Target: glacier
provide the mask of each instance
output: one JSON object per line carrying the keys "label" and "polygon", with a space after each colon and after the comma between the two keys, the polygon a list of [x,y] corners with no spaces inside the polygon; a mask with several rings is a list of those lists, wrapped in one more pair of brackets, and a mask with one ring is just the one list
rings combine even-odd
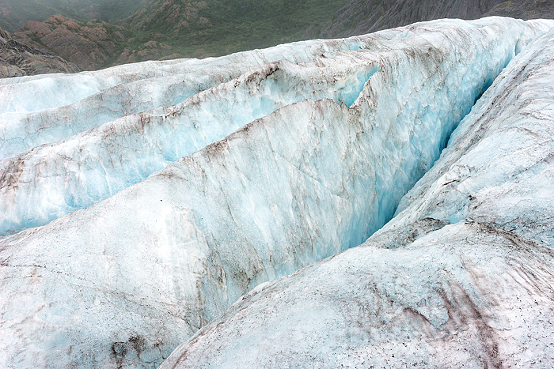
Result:
{"label": "glacier", "polygon": [[[0,167],[6,175],[1,180],[0,231],[5,232],[41,225],[73,211],[87,207],[124,189],[182,157],[188,155],[229,134],[248,123],[265,116],[283,106],[309,98],[315,100],[330,98],[337,102],[351,105],[376,67],[371,64],[355,63],[345,58],[333,58],[331,68],[324,65],[326,61],[321,62],[317,67],[309,64],[299,65],[283,61],[267,64],[228,82],[199,93],[179,104],[125,117],[73,136],[55,144],[40,146],[0,161]],[[97,110],[91,107],[90,114],[96,114]]]}
{"label": "glacier", "polygon": [[[209,60],[202,63],[197,60],[174,61],[168,64],[152,63],[118,67],[106,70],[59,77],[25,77],[0,86],[0,111],[5,110],[0,123],[0,148],[0,235],[12,234],[22,229],[43,225],[61,216],[92,205],[138,182],[173,162],[233,133],[237,129],[282,107],[307,99],[319,100],[326,98],[351,106],[362,91],[365,82],[382,64],[404,66],[393,49],[403,49],[405,54],[413,50],[428,50],[428,76],[418,77],[432,79],[436,69],[440,77],[433,82],[446,84],[428,106],[407,106],[403,110],[414,117],[403,116],[398,118],[440,121],[447,126],[439,140],[444,143],[451,129],[468,111],[475,100],[508,62],[533,36],[549,28],[542,22],[524,24],[519,22],[512,29],[494,30],[483,25],[472,26],[482,39],[476,47],[465,50],[454,45],[461,38],[455,34],[450,49],[431,31],[419,38],[408,36],[416,30],[405,29],[389,30],[366,36],[340,40],[307,42]],[[411,80],[407,73],[396,84],[398,98],[404,99],[421,81]],[[400,184],[405,192],[438,155],[439,147],[435,147],[424,168],[414,173],[406,173],[408,179]],[[29,95],[30,91],[50,97],[43,102],[39,98],[24,99],[21,95]],[[380,224],[389,218],[398,199],[394,198]],[[67,103],[88,94],[87,98],[55,108],[43,109],[47,106]],[[255,64],[284,57],[274,64],[268,62],[256,68]],[[451,112],[440,108],[440,104],[453,107]],[[501,41],[494,32],[507,33]],[[447,88],[454,85],[458,86],[455,92]],[[398,105],[381,109],[398,109]]]}
{"label": "glacier", "polygon": [[[291,366],[302,366],[302,359],[333,352],[310,338],[341,332],[347,335],[328,344],[347,347],[341,339],[356,341],[355,350],[366,350],[367,337],[353,323],[331,315],[358,308],[355,301],[370,284],[375,301],[404,288],[407,292],[374,324],[384,326],[409,302],[413,315],[401,315],[393,331],[421,336],[418,317],[425,317],[436,330],[444,324],[445,312],[433,304],[442,296],[436,286],[449,285],[443,293],[464,302],[475,296],[466,273],[479,273],[489,264],[478,243],[491,245],[499,261],[509,250],[510,231],[528,228],[533,219],[515,215],[491,226],[495,201],[485,202],[489,182],[504,186],[511,166],[489,154],[481,180],[467,187],[478,168],[474,163],[459,167],[458,180],[435,185],[437,173],[455,178],[450,167],[469,150],[476,145],[485,129],[469,122],[490,111],[491,134],[502,134],[506,120],[517,117],[527,100],[509,110],[502,101],[515,102],[524,82],[534,72],[512,72],[528,66],[547,64],[546,46],[554,21],[488,18],[476,21],[444,20],[423,23],[342,40],[308,41],[210,59],[142,63],[71,75],[37,76],[0,81],[3,158],[0,162],[0,323],[0,366],[13,368],[56,367],[150,368],[159,366],[177,346],[198,335],[172,355],[164,366],[202,365],[202,360],[245,366],[279,359],[270,365],[287,366],[287,357],[269,353],[282,347],[256,329],[270,321],[291,322],[268,331],[299,350]],[[548,277],[549,254],[543,246],[549,219],[544,217],[541,229],[512,238],[525,252],[515,258],[541,267]],[[515,146],[500,135],[495,140],[503,158],[512,158]],[[446,328],[454,331],[479,314],[477,307]],[[485,337],[483,347],[473,347],[470,359],[493,350]],[[485,206],[471,218],[473,189]],[[382,335],[382,351],[392,350],[384,329],[371,334]],[[345,303],[326,310],[328,293]],[[508,261],[486,274],[493,281],[498,270],[513,265]],[[339,351],[343,361],[358,358],[352,351]],[[505,204],[518,205],[514,196],[494,210],[501,215]],[[499,281],[499,292],[521,288]],[[548,100],[533,109],[547,115]],[[542,206],[548,209],[549,191],[545,187]],[[425,334],[447,337],[425,325]],[[518,169],[527,160],[528,152],[521,151]],[[435,360],[429,351],[422,350],[422,360]],[[449,271],[464,283],[450,284]],[[258,315],[240,315],[242,311],[265,311]],[[350,279],[341,279],[346,269],[352,271]],[[254,351],[268,354],[258,362]],[[519,308],[527,309],[529,300],[523,299]],[[514,143],[522,135],[514,128]],[[313,262],[341,253],[322,263]],[[528,288],[546,289],[547,283]],[[480,327],[466,331],[468,338]],[[484,307],[483,298],[473,305]],[[360,313],[371,308],[359,305]],[[288,340],[289,333],[301,341]]]}
{"label": "glacier", "polygon": [[333,368],[407,367],[418,368],[475,368],[500,367],[550,368],[554,362],[554,339],[552,333],[554,318],[554,243],[552,232],[554,180],[553,153],[554,107],[554,30],[532,44],[513,60],[459,125],[438,161],[403,199],[394,219],[362,244],[277,281],[261,284],[238,301],[224,314],[202,329],[189,341],[180,346],[160,368],[281,368],[304,367]]}

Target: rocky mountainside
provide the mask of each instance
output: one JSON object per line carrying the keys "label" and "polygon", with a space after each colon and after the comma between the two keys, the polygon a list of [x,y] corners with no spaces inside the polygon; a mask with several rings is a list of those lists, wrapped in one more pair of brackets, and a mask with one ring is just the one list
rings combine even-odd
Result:
{"label": "rocky mountainside", "polygon": [[554,1],[550,0],[515,0],[517,1],[509,0],[496,5],[484,15],[489,16],[501,16],[524,19],[531,19],[546,18],[550,19],[554,18]]}
{"label": "rocky mountainside", "polygon": [[363,34],[393,27],[403,26],[415,22],[444,18],[476,19],[483,16],[496,15],[525,19],[550,18],[554,15],[554,0],[519,0],[502,2],[501,0],[447,0],[438,2],[434,1],[406,0],[353,0],[338,11],[333,18],[323,23],[314,23],[309,27],[304,35],[305,39],[316,38],[332,38]]}
{"label": "rocky mountainside", "polygon": [[48,50],[67,59],[86,71],[131,62],[172,59],[186,57],[204,57],[224,55],[240,51],[271,46],[301,39],[305,29],[313,22],[328,19],[337,9],[346,4],[347,0],[309,0],[301,2],[292,1],[268,0],[263,2],[251,0],[204,0],[200,1],[182,0],[150,0],[122,24],[117,26],[96,20],[84,22],[57,15],[50,17],[45,22],[29,21],[17,32],[13,33],[14,38],[40,49]]}
{"label": "rocky mountainside", "polygon": [[84,70],[90,70],[111,65],[122,51],[125,40],[124,29],[99,20],[95,20],[83,23],[68,19],[60,15],[55,15],[43,22],[29,21],[17,32],[13,34],[13,38],[38,49],[47,50],[68,60]]}
{"label": "rocky mountainside", "polygon": [[48,73],[71,73],[79,71],[77,66],[49,53],[29,46],[12,38],[9,33],[0,28],[0,78],[41,74]]}

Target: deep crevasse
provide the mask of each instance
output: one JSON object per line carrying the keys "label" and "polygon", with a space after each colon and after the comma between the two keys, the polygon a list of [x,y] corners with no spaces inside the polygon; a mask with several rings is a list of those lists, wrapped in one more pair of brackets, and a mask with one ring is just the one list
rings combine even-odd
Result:
{"label": "deep crevasse", "polygon": [[[373,35],[333,41],[311,41],[202,61],[188,60],[164,64],[150,63],[118,67],[103,71],[67,76],[35,78],[22,79],[0,87],[0,94],[8,97],[4,103],[6,110],[37,109],[29,103],[14,107],[13,97],[36,88],[55,102],[55,86],[66,86],[61,91],[77,91],[80,82],[85,91],[74,92],[75,97],[90,93],[90,86],[106,86],[103,91],[70,105],[29,113],[7,113],[3,115],[3,150],[12,153],[34,144],[53,142],[17,154],[0,161],[0,235],[14,233],[22,229],[42,225],[70,212],[90,206],[136,183],[181,157],[188,155],[225,136],[253,120],[263,117],[282,107],[307,98],[315,99],[330,98],[339,103],[353,104],[364,84],[379,67],[396,69],[394,58],[388,56],[395,47],[408,54],[421,45],[410,44],[410,28],[382,31]],[[434,74],[433,68],[439,68],[443,90],[459,83],[460,87],[450,88],[447,104],[435,99],[435,107],[406,106],[399,109],[391,105],[391,111],[398,111],[399,119],[416,119],[424,127],[431,122],[445,119],[443,132],[432,154],[422,148],[422,154],[436,157],[452,128],[468,110],[475,99],[513,55],[515,49],[527,43],[534,31],[518,24],[511,33],[511,41],[494,46],[494,37],[475,49],[457,54],[458,60],[442,55],[433,44],[441,40],[417,41],[428,50],[430,60],[437,57],[445,59],[430,61],[427,73]],[[389,219],[399,198],[427,168],[426,164],[416,170],[411,168],[409,173],[399,172],[392,177],[384,175],[376,178],[380,187],[390,186],[389,177],[400,190],[392,197],[385,191],[379,191],[381,207],[379,225]],[[228,82],[209,88],[219,81],[225,81],[264,60],[272,60],[285,56],[283,61],[258,67]],[[422,81],[410,81],[408,74],[402,86],[395,86],[397,92],[404,97]],[[208,88],[178,104],[145,111],[149,107],[167,103],[177,96],[194,94],[203,88]],[[448,70],[450,63],[457,63],[463,79],[454,80]],[[360,244],[370,233],[352,231],[359,236],[350,245]],[[391,139],[377,134],[372,138],[377,144]],[[64,103],[71,94],[61,93],[58,104]],[[387,121],[386,112],[381,112],[376,121]],[[418,132],[417,125],[412,135],[417,139],[424,133]],[[291,64],[285,60],[299,61],[312,60],[307,63]],[[470,67],[484,68],[481,76]],[[487,55],[496,55],[492,60],[479,60]],[[107,124],[101,122],[126,115]],[[453,112],[446,111],[448,104],[452,104]],[[140,86],[146,84],[149,88],[142,92]],[[388,142],[389,148],[394,147],[394,142]],[[475,33],[481,27],[476,22]]]}
{"label": "deep crevasse", "polygon": [[[370,78],[351,108],[328,99],[297,101],[249,123],[232,134],[172,164],[144,180],[88,208],[60,218],[43,227],[27,230],[0,240],[0,257],[7,262],[2,268],[1,300],[10,302],[0,307],[11,313],[0,346],[7,367],[17,359],[19,367],[28,367],[39,358],[46,366],[81,365],[145,367],[157,365],[176,346],[222,312],[247,291],[262,282],[272,280],[362,242],[392,216],[401,197],[435,161],[455,125],[468,113],[475,100],[521,46],[551,26],[552,22],[528,22],[497,18],[469,22],[445,20],[420,24],[352,39],[352,44],[365,46],[359,50],[335,51],[333,55],[291,68],[313,67],[314,74],[329,68],[335,60],[349,60],[367,67],[361,75]],[[278,88],[296,97],[302,83],[290,83],[292,91],[277,78]],[[125,130],[126,125],[115,125],[100,138],[109,140]],[[257,104],[261,99],[249,95],[245,76],[242,103]],[[130,159],[115,150],[106,162],[118,164]],[[340,90],[345,85],[325,74],[323,80]],[[119,146],[133,148],[136,141],[130,139]],[[31,175],[37,189],[43,177]],[[51,163],[46,154],[43,161],[47,170]],[[57,144],[36,150],[56,150]],[[270,79],[260,79],[261,85],[272,84]],[[223,85],[203,95],[226,89]],[[311,86],[319,86],[317,79],[310,79]],[[26,275],[40,275],[29,280]]]}
{"label": "deep crevasse", "polygon": [[551,338],[554,319],[554,262],[552,220],[554,216],[554,140],[554,63],[554,29],[536,40],[510,63],[458,126],[438,161],[402,200],[396,216],[363,244],[279,280],[260,285],[175,350],[159,369],[242,368],[309,367],[332,368],[401,368],[484,368],[550,368],[554,362],[554,349]]}
{"label": "deep crevasse", "polygon": [[112,195],[140,181],[178,159],[190,154],[223,137],[252,121],[270,114],[277,109],[308,98],[315,100],[329,98],[339,103],[352,104],[369,78],[376,70],[375,65],[351,56],[338,56],[333,59],[322,60],[318,65],[306,64],[297,65],[282,61],[256,68],[238,78],[199,93],[179,104],[125,117],[85,132],[77,134],[55,144],[44,145],[0,161],[0,215],[0,234],[41,225],[73,211],[87,207]]}

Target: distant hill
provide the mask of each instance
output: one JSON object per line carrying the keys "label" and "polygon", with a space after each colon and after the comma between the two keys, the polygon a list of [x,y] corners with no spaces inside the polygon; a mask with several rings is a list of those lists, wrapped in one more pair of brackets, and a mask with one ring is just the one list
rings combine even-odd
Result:
{"label": "distant hill", "polygon": [[47,52],[42,51],[24,44],[12,38],[10,34],[4,30],[0,28],[0,78],[13,77],[49,73],[56,73],[79,72],[77,66]]}
{"label": "distant hill", "polygon": [[172,54],[172,48],[165,44],[150,39],[150,34],[143,32],[137,32],[145,35],[145,41],[137,41],[136,32],[131,32],[129,28],[115,25],[99,20],[93,20],[85,23],[66,18],[60,15],[54,15],[43,22],[29,21],[17,32],[13,34],[14,38],[36,48],[54,53],[74,63],[83,70],[93,70],[120,64],[147,60],[160,59],[164,57],[179,57],[183,55]]}
{"label": "distant hill", "polygon": [[484,15],[490,16],[488,15],[504,16],[508,17],[525,19],[550,18],[548,19],[554,18],[554,1],[550,0],[526,0],[522,1],[506,1],[496,5]]}
{"label": "distant hill", "polygon": [[321,22],[332,17],[338,9],[347,4],[348,0],[306,0],[302,1],[292,0],[205,0],[197,1],[175,0],[151,0],[129,18],[127,23],[130,29],[139,30],[144,33],[135,39],[142,44],[150,39],[171,45],[173,51],[183,55],[199,57],[221,55],[244,50],[267,47],[282,43],[300,40],[308,26],[315,22]]}
{"label": "distant hill", "polygon": [[140,8],[148,0],[50,0],[46,1],[42,0],[0,0],[0,26],[10,32],[16,32],[22,26],[29,21],[42,21],[53,15],[58,14],[83,22],[95,19],[100,19],[112,23],[117,23],[122,21]]}
{"label": "distant hill", "polygon": [[[157,59],[216,56],[310,38],[335,38],[367,33],[422,21],[443,18],[475,19],[487,15],[498,15],[526,19],[542,17],[554,17],[554,0],[527,0],[519,1],[483,0],[446,0],[439,2],[424,0],[245,0],[120,0],[52,0],[48,7],[38,0],[0,0],[0,21],[8,19],[15,24],[20,17],[49,13],[45,21],[28,21],[14,34],[14,38],[33,47],[59,55],[87,71],[119,64]],[[53,10],[60,10],[59,14],[51,17]],[[15,12],[15,1],[20,4]],[[91,16],[103,20],[90,20]],[[26,7],[29,14],[22,12]]]}
{"label": "distant hill", "polygon": [[353,0],[335,13],[333,17],[322,23],[314,22],[306,31],[303,38],[335,38],[368,33],[384,29],[406,25],[416,22],[444,18],[476,19],[486,15],[498,15],[524,19],[541,18],[550,18],[554,16],[553,7],[554,0],[546,0],[507,1],[497,0],[449,0],[439,1],[407,0]]}
{"label": "distant hill", "polygon": [[85,23],[72,20],[56,14],[43,22],[29,21],[19,31],[13,34],[13,38],[38,49],[47,50],[68,60],[85,70],[90,70],[111,65],[124,48],[125,37],[123,28],[98,20],[89,21]]}
{"label": "distant hill", "polygon": [[349,0],[307,0],[300,2],[293,0],[204,0],[200,1],[180,0],[149,0],[123,23],[115,25],[99,20],[84,21],[71,19],[59,14],[41,22],[29,21],[17,32],[13,33],[13,37],[36,48],[50,51],[67,59],[86,71],[124,63],[156,59],[217,56],[247,50],[272,46],[277,44],[301,40],[305,30],[310,24],[328,19]]}

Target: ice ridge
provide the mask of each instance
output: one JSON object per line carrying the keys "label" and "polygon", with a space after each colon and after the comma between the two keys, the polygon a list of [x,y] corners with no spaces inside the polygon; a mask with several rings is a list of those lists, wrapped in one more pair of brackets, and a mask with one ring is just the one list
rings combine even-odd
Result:
{"label": "ice ridge", "polygon": [[[136,150],[138,141],[160,136],[140,148],[158,148],[156,160],[161,162],[182,148],[179,142],[165,152],[162,147],[183,124],[162,124],[188,114],[225,117],[226,121],[213,119],[211,125],[192,127],[191,133],[216,140],[92,206],[60,217],[43,226],[0,238],[0,315],[6,319],[0,339],[0,366],[28,368],[39,362],[45,367],[151,367],[159,365],[179,343],[185,342],[207,323],[221,315],[247,291],[363,242],[391,218],[403,196],[439,157],[453,129],[471,109],[475,100],[513,57],[517,48],[554,25],[550,22],[491,18],[472,22],[449,20],[423,23],[348,40],[330,41],[325,45],[347,45],[344,49],[303,62],[267,63],[228,82],[206,90],[174,106],[124,117],[68,139],[29,151],[3,175],[20,199],[52,178],[57,178],[52,189],[68,187],[62,176],[24,175],[33,156],[45,174],[63,167],[56,161],[82,167],[149,160],[145,149]],[[72,162],[72,156],[55,151],[64,146],[87,144],[92,142],[89,162]],[[364,265],[381,265],[371,257],[360,259],[352,275],[370,276]],[[246,116],[250,121],[227,135],[222,131],[226,122]],[[99,157],[96,142],[113,141],[108,157]],[[344,90],[340,70],[347,80],[363,82],[363,89]],[[441,270],[440,258],[451,251],[439,245],[430,253],[439,257],[434,270]],[[305,56],[307,43],[289,46],[289,52]],[[37,197],[28,207],[38,206],[45,197]],[[105,181],[126,180],[130,177],[110,178],[101,174]],[[288,95],[284,106],[272,106]],[[459,270],[457,258],[449,270]],[[431,228],[444,221],[427,221]]]}
{"label": "ice ridge", "polygon": [[188,155],[229,134],[248,123],[270,114],[277,109],[308,98],[315,100],[329,98],[338,103],[352,104],[362,90],[365,83],[376,70],[374,65],[354,58],[337,56],[317,64],[295,64],[285,61],[273,63],[254,69],[240,77],[197,94],[180,104],[124,117],[91,130],[77,134],[59,143],[42,146],[0,161],[4,176],[0,177],[0,234],[45,224],[67,213],[90,206],[136,183],[181,157]]}
{"label": "ice ridge", "polygon": [[460,124],[440,158],[402,201],[397,216],[362,245],[308,267],[289,277],[261,285],[243,297],[226,312],[183,343],[159,369],[256,367],[261,369],[287,366],[332,368],[405,367],[423,368],[498,367],[547,368],[554,364],[554,351],[550,337],[554,320],[554,259],[552,229],[554,214],[553,118],[554,34],[553,30],[522,51],[499,76]]}
{"label": "ice ridge", "polygon": [[[121,84],[68,106],[29,113],[6,113],[15,120],[5,122],[3,129],[6,154],[43,142],[51,142],[0,160],[0,234],[10,234],[26,228],[43,225],[67,213],[90,206],[138,182],[172,162],[224,137],[248,123],[287,105],[308,98],[316,100],[327,97],[351,107],[362,90],[365,83],[378,68],[395,68],[395,60],[386,60],[393,47],[410,54],[414,48],[428,48],[430,60],[443,55],[436,53],[433,37],[426,43],[412,40],[409,29],[388,31],[368,36],[335,41],[306,43],[209,60],[204,65],[196,60],[170,64],[164,67],[174,74],[195,72],[200,75],[208,67],[212,68],[205,78],[189,76],[176,84],[184,88],[178,99],[215,84],[180,103],[134,114],[130,113],[165,103],[177,97],[166,92],[161,92],[159,100],[142,104],[146,93],[138,94],[142,83],[150,84],[153,79],[139,79],[165,73],[147,69],[141,73],[139,67],[119,67],[114,70],[85,75],[89,79],[93,77],[107,85],[113,84],[113,78],[138,81]],[[491,45],[480,45],[483,49],[469,50],[455,62],[448,57],[430,62],[421,68],[438,68],[442,74],[436,76],[446,84],[458,83],[455,96],[447,96],[455,116],[439,109],[430,109],[429,114],[405,108],[406,113],[399,112],[401,120],[407,113],[420,120],[448,119],[434,149],[433,157],[437,157],[453,128],[469,110],[475,100],[513,56],[517,45],[524,44],[535,32],[542,32],[544,25],[537,24],[524,26],[518,25],[494,51],[498,56],[491,57]],[[407,189],[403,187],[393,198],[383,195],[379,202],[389,204],[381,214],[379,224],[384,224],[392,215],[399,198]],[[284,55],[288,60],[263,65],[227,82],[218,84],[260,61]],[[152,91],[164,91],[175,81],[174,77],[164,77],[152,85]],[[37,78],[6,86],[25,92],[28,88],[25,83],[51,81],[47,78]],[[463,78],[459,81],[443,68],[449,63],[457,63]],[[409,186],[429,168],[424,166],[412,173],[407,173]],[[400,96],[416,87],[408,78],[405,86],[395,86]],[[71,91],[82,77],[63,76],[72,81],[67,90]],[[225,73],[223,64],[236,61]],[[476,23],[475,33],[487,28]],[[114,73],[120,69],[129,70],[127,75]],[[378,177],[378,186],[389,186]],[[483,68],[484,73],[476,73],[473,68]],[[253,87],[252,82],[258,80],[261,85]],[[311,59],[306,63],[290,61]],[[52,143],[57,137],[64,140]],[[447,86],[450,95],[454,89]]]}

